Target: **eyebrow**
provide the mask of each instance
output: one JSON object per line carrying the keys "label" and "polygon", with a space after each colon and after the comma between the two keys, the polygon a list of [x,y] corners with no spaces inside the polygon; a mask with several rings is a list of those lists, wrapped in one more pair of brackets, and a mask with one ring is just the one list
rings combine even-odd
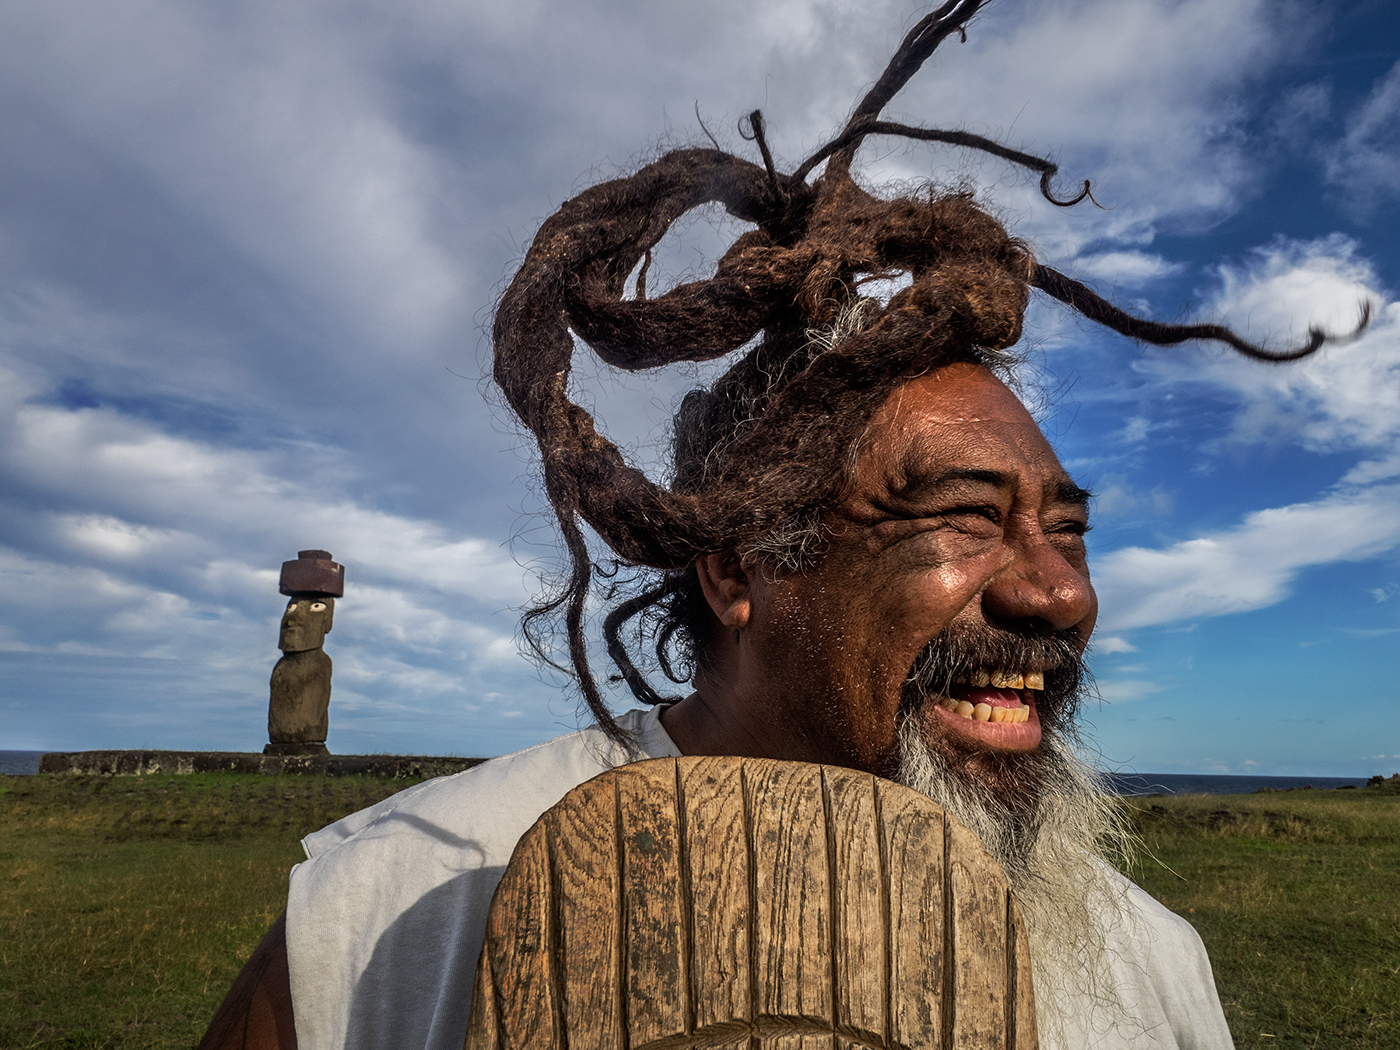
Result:
{"label": "eyebrow", "polygon": [[933,475],[922,478],[918,482],[921,487],[939,487],[951,482],[966,481],[987,484],[999,488],[1014,488],[1018,478],[1014,473],[981,468],[951,468]]}
{"label": "eyebrow", "polygon": [[[990,485],[1002,489],[1014,489],[1020,478],[1014,473],[982,468],[950,468],[922,481],[920,485],[935,488],[951,482],[968,481]],[[1092,492],[1075,483],[1066,476],[1049,480],[1046,484],[1045,493],[1052,502],[1086,508],[1093,496]]]}
{"label": "eyebrow", "polygon": [[1053,500],[1058,503],[1069,504],[1086,508],[1094,494],[1089,490],[1075,483],[1068,478],[1060,478],[1050,483],[1048,487],[1053,494]]}

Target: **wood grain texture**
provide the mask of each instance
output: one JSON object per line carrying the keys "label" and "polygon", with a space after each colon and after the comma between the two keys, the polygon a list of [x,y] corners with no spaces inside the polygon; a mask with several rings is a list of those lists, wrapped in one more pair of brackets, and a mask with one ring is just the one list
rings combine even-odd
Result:
{"label": "wood grain texture", "polygon": [[626,950],[626,1018],[630,1044],[642,1045],[692,1030],[689,1002],[689,909],[682,893],[680,870],[683,859],[678,826],[675,767],[667,762],[639,768],[633,776],[616,778],[623,849],[623,881],[622,940]]}
{"label": "wood grain texture", "polygon": [[1034,999],[1030,984],[1031,962],[1023,918],[1016,900],[1008,894],[1010,917],[1008,921],[1008,936],[1014,938],[1013,955],[1008,964],[1011,985],[1008,989],[1009,1037],[1008,1044],[1018,1050],[1038,1050],[1038,1043]]}
{"label": "wood grain texture", "polygon": [[881,843],[876,778],[851,776],[847,770],[827,768],[823,770],[830,879],[832,888],[832,961],[836,1028],[885,1041],[889,1034],[888,965],[889,896]]}
{"label": "wood grain texture", "polygon": [[466,1042],[467,1050],[671,1050],[730,1047],[740,1050],[1034,1050],[1036,1043],[1029,960],[1020,915],[995,864],[970,833],[921,795],[854,770],[751,759],[685,758],[649,761],[611,771],[575,789],[522,838],[492,903]]}
{"label": "wood grain texture", "polygon": [[[490,995],[495,1001],[491,1010],[474,1011],[467,1039],[480,1045],[507,1047],[538,1047],[542,1050],[562,1050],[567,1033],[554,1011],[560,1000],[552,981],[551,965],[557,960],[554,941],[557,928],[553,909],[554,895],[550,884],[548,835],[544,833],[524,837],[511,858],[512,891],[493,899],[477,980],[474,1006]],[[495,1023],[488,1029],[484,1018],[489,1012]]]}
{"label": "wood grain texture", "polygon": [[907,1046],[942,1046],[945,988],[945,920],[944,823],[942,811],[919,794],[881,780],[877,785],[881,812],[880,832],[888,878],[889,920],[885,927],[890,991],[889,1044]]}
{"label": "wood grain texture", "polygon": [[833,1014],[833,980],[830,949],[831,896],[822,767],[808,764],[765,762],[744,765],[744,797],[749,826],[754,918],[752,954],[759,1015],[824,1022],[831,1031]]}
{"label": "wood grain texture", "polygon": [[548,888],[554,910],[556,955],[550,965],[562,998],[560,1009],[566,1032],[575,1033],[570,1044],[619,1045],[625,1026],[619,978],[625,971],[618,938],[594,936],[598,910],[618,910],[622,898],[618,833],[615,811],[600,821],[591,811],[577,807],[557,806],[546,814],[544,826],[551,866]]}
{"label": "wood grain texture", "polygon": [[749,895],[750,863],[743,806],[741,765],[729,759],[700,758],[676,763],[678,790],[685,816],[686,842],[684,870],[691,902],[692,936],[691,994],[696,1027],[705,1028],[726,1022],[753,1021],[755,993],[751,979],[749,936],[752,912]]}
{"label": "wood grain texture", "polygon": [[1006,1045],[1006,1016],[1005,1003],[1008,969],[1006,937],[1007,893],[998,868],[969,831],[959,824],[948,824],[945,841],[948,879],[947,890],[951,898],[948,954],[952,970],[951,1022],[946,1029],[951,1034],[950,1046],[1001,1047]]}

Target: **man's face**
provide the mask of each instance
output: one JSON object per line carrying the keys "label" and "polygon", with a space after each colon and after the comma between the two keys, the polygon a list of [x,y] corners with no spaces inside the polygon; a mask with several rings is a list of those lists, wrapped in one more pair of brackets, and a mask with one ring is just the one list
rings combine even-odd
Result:
{"label": "man's face", "polygon": [[293,596],[289,601],[280,625],[279,649],[285,652],[296,652],[312,650],[323,646],[325,634],[331,630],[333,622],[334,599]]}
{"label": "man's face", "polygon": [[[1005,385],[979,366],[954,365],[904,385],[878,412],[858,456],[854,489],[826,518],[832,535],[816,567],[805,574],[753,581],[753,643],[763,646],[774,697],[800,724],[808,756],[887,774],[898,761],[898,729],[902,703],[930,746],[976,767],[979,761],[993,767],[1039,746],[1044,695],[1033,688],[1040,673],[1063,680],[1065,659],[1081,654],[1093,628],[1097,607],[1085,559],[1086,493],[1069,478],[1027,411]],[[960,654],[960,682],[932,681],[928,648],[934,640]],[[955,710],[936,702],[951,692]]]}

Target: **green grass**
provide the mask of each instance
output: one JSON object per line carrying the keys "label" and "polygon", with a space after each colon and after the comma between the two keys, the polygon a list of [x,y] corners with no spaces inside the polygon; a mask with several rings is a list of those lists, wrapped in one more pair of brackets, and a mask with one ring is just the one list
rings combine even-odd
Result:
{"label": "green grass", "polygon": [[409,781],[384,782],[362,778],[213,775],[116,777],[0,776],[0,1048],[188,1048],[194,1046],[241,965],[284,906],[287,872],[302,856],[298,840],[304,834],[407,786]]}
{"label": "green grass", "polygon": [[[220,775],[132,777],[0,776],[0,1048],[189,1048],[195,1044],[237,971],[283,906],[287,872],[301,857],[299,837],[409,784],[357,778]],[[1197,926],[1210,952],[1227,1014],[1239,1050],[1262,1048],[1394,1048],[1400,1041],[1400,794],[1369,789],[1137,800],[1133,815],[1146,847],[1132,874],[1145,888]]]}
{"label": "green grass", "polygon": [[1400,1048],[1400,794],[1378,789],[1142,799],[1135,802],[1135,820],[1146,847],[1131,874],[1144,888],[1195,925],[1209,951],[1226,1013],[1238,1050],[1261,1048]]}

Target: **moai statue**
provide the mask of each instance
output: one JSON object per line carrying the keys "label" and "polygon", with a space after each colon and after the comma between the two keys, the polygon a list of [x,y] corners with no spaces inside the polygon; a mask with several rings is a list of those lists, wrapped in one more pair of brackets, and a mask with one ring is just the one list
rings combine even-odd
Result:
{"label": "moai statue", "polygon": [[279,648],[284,652],[271,673],[268,725],[269,742],[264,749],[265,754],[295,755],[326,754],[332,661],[322,648],[326,634],[333,628],[334,600],[344,594],[344,568],[332,560],[329,552],[318,550],[300,551],[296,560],[283,562],[279,590],[290,599],[280,625]]}

